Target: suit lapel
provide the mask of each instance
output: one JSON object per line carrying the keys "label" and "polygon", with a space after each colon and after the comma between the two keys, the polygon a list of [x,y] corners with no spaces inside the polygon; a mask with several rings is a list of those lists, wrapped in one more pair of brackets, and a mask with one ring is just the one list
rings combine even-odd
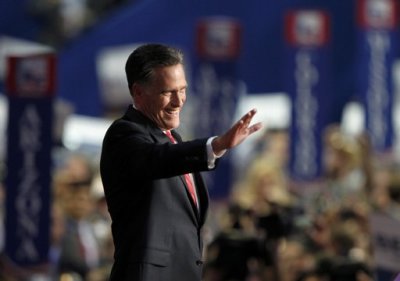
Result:
{"label": "suit lapel", "polygon": [[[199,225],[200,215],[198,209],[191,198],[183,175],[179,176],[178,176],[182,185],[180,186],[180,190],[183,194],[183,198],[185,198],[184,202],[184,206],[187,208],[191,215],[195,224],[198,226]],[[158,128],[151,130],[151,133],[153,137],[157,143],[163,143],[170,142],[170,141],[163,131]],[[182,139],[178,133],[173,130],[171,132],[173,136],[178,143],[182,142]],[[197,190],[197,185],[196,188]]]}
{"label": "suit lapel", "polygon": [[[199,209],[195,204],[193,201],[189,192],[188,189],[186,182],[184,178],[184,176],[179,176],[180,179],[183,185],[184,185],[185,193],[186,196],[191,208],[192,209],[194,214],[196,218],[196,220],[199,220]],[[197,199],[199,197],[198,194],[198,188],[196,182],[195,184],[196,191],[197,195]],[[198,202],[199,206],[201,206],[200,204],[202,203]]]}
{"label": "suit lapel", "polygon": [[[181,180],[185,187],[185,189],[187,196],[197,220],[200,226],[204,223],[204,220],[208,206],[208,192],[206,188],[203,180],[200,173],[192,173],[195,186],[196,190],[199,207],[196,206],[193,201],[190,197],[190,195],[187,189],[186,183],[183,176],[180,176]],[[178,143],[183,141],[180,135],[174,130],[171,131],[171,132],[173,136],[177,141]]]}

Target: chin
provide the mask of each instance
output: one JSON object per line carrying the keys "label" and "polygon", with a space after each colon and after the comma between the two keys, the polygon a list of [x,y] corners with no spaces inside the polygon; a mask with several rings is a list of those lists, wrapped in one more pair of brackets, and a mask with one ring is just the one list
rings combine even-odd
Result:
{"label": "chin", "polygon": [[177,123],[171,124],[170,128],[171,126],[171,130],[174,129],[175,129],[179,127],[179,122],[178,121]]}
{"label": "chin", "polygon": [[162,128],[166,130],[172,130],[178,128],[179,124],[180,123],[164,123],[162,127],[161,125],[160,128]]}
{"label": "chin", "polygon": [[180,124],[180,121],[178,120],[171,120],[167,122],[166,123],[167,127],[171,129],[170,130],[178,128]]}

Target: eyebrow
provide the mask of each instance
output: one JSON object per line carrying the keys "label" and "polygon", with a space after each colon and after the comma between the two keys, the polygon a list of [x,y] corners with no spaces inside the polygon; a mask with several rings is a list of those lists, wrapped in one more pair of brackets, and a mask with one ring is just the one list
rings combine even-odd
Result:
{"label": "eyebrow", "polygon": [[162,93],[166,92],[179,91],[185,89],[189,88],[188,87],[188,85],[184,85],[186,86],[180,87],[180,88],[176,90],[177,89],[165,89],[161,91]]}

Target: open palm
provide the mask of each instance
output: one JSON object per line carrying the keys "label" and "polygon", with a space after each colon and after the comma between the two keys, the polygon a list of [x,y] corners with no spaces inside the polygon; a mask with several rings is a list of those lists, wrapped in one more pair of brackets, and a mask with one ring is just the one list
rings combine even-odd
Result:
{"label": "open palm", "polygon": [[226,132],[222,135],[215,138],[212,144],[215,155],[219,155],[223,151],[227,149],[233,148],[241,143],[249,136],[262,128],[262,124],[259,122],[253,125],[250,125],[252,119],[256,113],[256,109],[253,109],[247,113],[240,119]]}

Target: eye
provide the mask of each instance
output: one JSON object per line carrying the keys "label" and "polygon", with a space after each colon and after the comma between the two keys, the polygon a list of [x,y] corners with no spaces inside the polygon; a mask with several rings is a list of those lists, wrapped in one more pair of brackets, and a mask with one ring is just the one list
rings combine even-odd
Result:
{"label": "eye", "polygon": [[181,95],[185,95],[187,90],[187,86],[184,86],[186,87],[181,87],[183,88],[179,89],[178,93]]}
{"label": "eye", "polygon": [[170,91],[163,91],[161,94],[162,96],[167,97],[171,97],[172,96],[172,92]]}

